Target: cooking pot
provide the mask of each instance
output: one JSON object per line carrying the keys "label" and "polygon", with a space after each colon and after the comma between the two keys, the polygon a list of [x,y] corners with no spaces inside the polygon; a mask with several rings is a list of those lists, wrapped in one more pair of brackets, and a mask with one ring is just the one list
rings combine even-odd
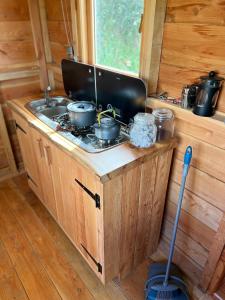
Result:
{"label": "cooking pot", "polygon": [[71,124],[79,128],[87,127],[92,125],[95,123],[96,117],[96,106],[94,103],[86,101],[78,101],[76,102],[75,102],[68,104],[67,108],[69,113],[69,116]]}
{"label": "cooking pot", "polygon": [[96,123],[94,126],[95,130],[95,135],[98,139],[103,140],[114,140],[119,136],[120,130],[120,124],[114,119],[110,117],[105,117],[100,120],[100,123]]}

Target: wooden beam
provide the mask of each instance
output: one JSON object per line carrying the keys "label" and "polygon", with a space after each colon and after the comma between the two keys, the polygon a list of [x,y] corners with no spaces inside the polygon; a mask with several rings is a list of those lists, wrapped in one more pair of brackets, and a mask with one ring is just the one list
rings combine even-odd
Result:
{"label": "wooden beam", "polygon": [[84,63],[88,63],[88,38],[87,19],[87,2],[83,0],[77,0],[77,4],[78,22],[78,37],[79,43],[78,41],[79,48],[79,52],[78,50],[79,55],[78,60],[84,62]]}
{"label": "wooden beam", "polygon": [[[2,109],[1,105],[0,107],[0,134],[5,152],[7,157],[9,168],[8,172],[9,171],[8,175],[15,175],[18,173],[14,157],[7,130],[6,126]],[[4,175],[6,175],[5,173]]]}
{"label": "wooden beam", "polygon": [[73,42],[72,40],[74,51],[75,57],[77,57],[77,59],[80,55],[79,52],[79,48],[78,31],[78,17],[77,13],[76,0],[70,0],[71,16],[72,32],[72,36]]}
{"label": "wooden beam", "polygon": [[147,82],[148,90],[148,94],[156,92],[157,88],[160,61],[163,33],[164,24],[166,9],[167,0],[145,0],[144,5],[144,12],[142,28],[142,35],[141,50],[140,73],[140,77]]}
{"label": "wooden beam", "polygon": [[40,11],[39,4],[39,0],[28,0],[29,11],[31,24],[34,43],[35,50],[37,59],[38,59],[40,67],[40,74],[41,86],[42,90],[46,89],[46,88],[49,84],[48,72],[46,62],[45,52],[43,35],[42,31],[41,22]]}
{"label": "wooden beam", "polygon": [[38,76],[40,72],[39,67],[35,67],[29,70],[25,69],[27,70],[20,69],[22,70],[18,70],[6,72],[0,72],[0,81],[4,81],[16,79],[26,78],[31,77]]}
{"label": "wooden beam", "polygon": [[[49,33],[47,23],[46,7],[45,2],[44,0],[39,0],[40,19],[41,23],[42,32],[44,47],[45,55],[47,64],[48,63],[52,63],[52,55],[51,50],[49,37]],[[49,83],[52,89],[56,88],[55,87],[55,85],[53,73],[51,70],[48,70],[48,75]]]}

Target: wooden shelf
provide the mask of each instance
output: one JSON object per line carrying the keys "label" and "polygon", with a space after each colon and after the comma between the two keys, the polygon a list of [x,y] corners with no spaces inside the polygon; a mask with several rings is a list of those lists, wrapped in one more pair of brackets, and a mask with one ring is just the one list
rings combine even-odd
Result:
{"label": "wooden shelf", "polygon": [[147,107],[152,108],[161,108],[163,107],[171,109],[174,113],[175,117],[175,130],[179,132],[184,132],[189,135],[194,137],[206,143],[210,144],[219,148],[225,149],[225,113],[218,112],[212,117],[201,117],[193,114],[191,110],[185,109],[177,105],[173,104],[154,98],[147,98]]}

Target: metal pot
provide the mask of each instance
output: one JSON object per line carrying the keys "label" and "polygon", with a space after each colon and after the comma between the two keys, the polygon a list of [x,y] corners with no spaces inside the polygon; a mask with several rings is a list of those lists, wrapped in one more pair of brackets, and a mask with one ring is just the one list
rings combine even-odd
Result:
{"label": "metal pot", "polygon": [[96,107],[94,103],[86,101],[78,101],[76,102],[70,103],[67,107],[67,108],[69,112],[69,116],[71,124],[79,128],[87,127],[92,125],[95,123],[96,119]]}
{"label": "metal pot", "polygon": [[109,117],[105,117],[100,120],[100,124],[98,123],[97,122],[94,126],[95,130],[95,135],[98,139],[103,140],[114,140],[119,136],[120,130],[120,124],[114,119]]}

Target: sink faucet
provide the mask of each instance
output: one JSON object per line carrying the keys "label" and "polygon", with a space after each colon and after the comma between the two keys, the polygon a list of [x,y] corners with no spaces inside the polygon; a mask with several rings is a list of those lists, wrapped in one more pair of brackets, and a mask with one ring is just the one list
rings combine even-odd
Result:
{"label": "sink faucet", "polygon": [[47,106],[51,106],[50,105],[51,98],[49,94],[51,92],[51,88],[49,85],[45,91],[45,95],[46,103]]}

